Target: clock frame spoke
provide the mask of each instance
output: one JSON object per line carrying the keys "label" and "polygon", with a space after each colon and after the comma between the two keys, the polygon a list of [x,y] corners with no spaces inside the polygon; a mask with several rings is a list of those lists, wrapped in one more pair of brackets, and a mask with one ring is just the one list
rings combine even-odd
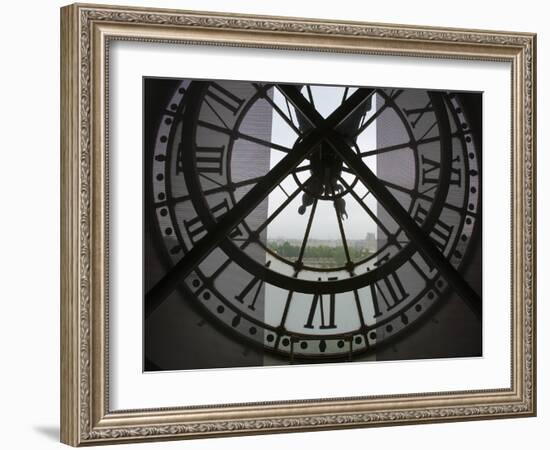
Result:
{"label": "clock frame spoke", "polygon": [[229,128],[225,128],[205,121],[199,120],[198,125],[205,128],[211,129],[211,130],[226,134],[236,139],[240,138],[248,141],[253,142],[262,146],[276,150],[286,153],[290,152],[292,149],[288,147],[281,145],[268,141],[243,133],[237,130],[233,130]]}
{"label": "clock frame spoke", "polygon": [[[373,156],[375,156],[386,153],[398,150],[407,149],[413,149],[414,143],[409,141],[403,143],[382,147],[377,148],[372,150],[361,152],[358,154],[363,158]],[[436,138],[432,138],[434,142],[440,140],[439,136]]]}
{"label": "clock frame spoke", "polygon": [[[208,196],[224,192],[231,191],[253,184],[255,184],[263,178],[262,176],[252,178],[236,182],[229,183],[224,185],[213,180],[203,174],[200,175],[217,185],[217,187],[204,190],[202,195]],[[168,203],[175,204],[191,200],[191,195],[189,194],[180,196],[174,197],[170,199],[155,203],[156,207],[162,206],[168,204]]]}
{"label": "clock frame spoke", "polygon": [[229,127],[225,121],[218,112],[210,103],[205,97],[204,101],[205,103],[213,113],[224,126],[227,129],[229,129]]}
{"label": "clock frame spoke", "polygon": [[301,166],[300,166],[294,169],[291,173],[295,173],[293,174],[300,173],[306,171],[311,170],[311,165],[307,164],[309,165]]}
{"label": "clock frame spoke", "polygon": [[349,88],[347,85],[344,89],[342,97],[341,104],[345,102],[344,101],[346,100],[349,90]]}
{"label": "clock frame spoke", "polygon": [[315,103],[313,97],[312,91],[311,89],[311,85],[307,84],[306,86],[306,90],[308,94],[309,101],[314,108],[315,108]]}
{"label": "clock frame spoke", "polygon": [[[387,153],[398,150],[407,149],[415,150],[420,146],[440,141],[442,136],[436,135],[438,136],[425,137],[428,133],[424,133],[424,137],[415,140],[387,146],[377,148],[360,152],[359,155],[363,158]],[[468,134],[468,130],[458,130],[451,134],[451,138],[460,137]]]}
{"label": "clock frame spoke", "polygon": [[279,205],[275,211],[255,230],[255,234],[259,234],[291,203],[298,195],[301,191],[301,189],[297,188],[289,195],[281,205]]}
{"label": "clock frame spoke", "polygon": [[[409,195],[411,198],[424,200],[430,202],[434,202],[434,197],[425,194],[435,188],[431,187],[421,192],[408,188],[386,180],[381,180],[382,183],[389,188],[394,189],[405,194]],[[454,205],[449,203],[445,203],[444,206],[446,209],[450,209],[460,214],[476,217],[477,213],[471,211],[465,210],[459,206]]]}
{"label": "clock frame spoke", "polygon": [[342,167],[342,171],[347,173],[351,175],[355,175],[355,172],[348,167],[344,166]]}
{"label": "clock frame spoke", "polygon": [[[353,197],[365,211],[369,216],[383,232],[387,237],[388,241],[393,240],[394,236],[387,228],[386,226],[377,216],[366,204],[352,188],[349,191]],[[340,178],[340,182],[349,190],[350,186],[343,178]]]}
{"label": "clock frame spoke", "polygon": [[302,265],[302,262],[311,229],[316,210],[318,202],[318,199],[314,199],[312,206],[304,234],[302,241],[300,250],[299,255],[295,263],[296,276],[301,269]]}
{"label": "clock frame spoke", "polygon": [[[390,101],[385,101],[383,105],[366,121],[362,123],[362,124],[350,137],[356,138],[366,130],[390,105]],[[403,90],[398,90],[390,96],[390,100],[394,100],[402,94]],[[377,90],[374,91],[377,92]]]}
{"label": "clock frame spoke", "polygon": [[[284,307],[279,326],[278,328],[282,331],[285,330],[285,325],[288,314],[292,300],[294,295],[294,291],[290,290],[289,289],[287,296]],[[280,335],[279,335],[277,339],[277,341],[275,345],[277,348]]]}
{"label": "clock frame spoke", "polygon": [[263,87],[255,83],[252,84],[257,90],[260,96],[270,104],[270,105],[278,114],[293,130],[300,138],[303,134],[301,129],[294,124],[289,106],[287,100],[286,103],[288,109],[289,115],[287,116],[275,102],[267,94],[267,90],[271,87],[277,87],[275,86],[265,86]]}
{"label": "clock frame spoke", "polygon": [[[338,224],[341,239],[345,254],[346,260],[346,268],[352,275],[353,269],[355,265],[351,259],[344,227],[343,222],[336,199],[334,199],[333,204],[334,210]],[[331,186],[332,195],[335,196],[334,190]]]}

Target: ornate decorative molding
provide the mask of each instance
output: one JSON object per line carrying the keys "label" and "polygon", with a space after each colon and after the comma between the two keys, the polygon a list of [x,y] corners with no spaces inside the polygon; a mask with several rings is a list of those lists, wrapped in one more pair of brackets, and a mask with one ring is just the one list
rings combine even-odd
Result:
{"label": "ornate decorative molding", "polygon": [[[518,34],[460,30],[447,30],[353,23],[340,24],[320,21],[257,17],[242,17],[197,13],[158,12],[150,13],[130,10],[77,6],[80,30],[79,93],[80,128],[79,133],[79,239],[78,245],[79,287],[79,347],[78,351],[79,371],[78,403],[79,407],[79,441],[119,440],[138,437],[201,435],[211,433],[246,431],[311,429],[321,427],[386,424],[404,422],[422,422],[473,417],[493,417],[517,414],[530,414],[534,411],[535,395],[534,351],[535,323],[534,285],[535,279],[534,263],[535,259],[534,236],[535,231],[534,124],[534,73],[535,67],[534,40],[532,36]],[[523,83],[524,107],[522,136],[523,144],[523,288],[524,325],[523,330],[523,399],[519,402],[484,406],[414,409],[389,412],[384,411],[361,414],[336,414],[250,420],[236,420],[168,425],[109,428],[94,428],[92,421],[91,357],[92,353],[91,328],[91,205],[92,55],[91,37],[93,22],[127,23],[215,29],[247,30],[261,32],[292,33],[389,39],[521,47],[524,63]]]}
{"label": "ornate decorative molding", "polygon": [[523,205],[524,209],[523,224],[524,228],[523,239],[524,244],[523,257],[523,272],[524,282],[523,286],[524,324],[524,378],[525,400],[534,411],[535,395],[535,357],[534,353],[535,345],[535,264],[536,254],[534,238],[535,234],[535,208],[534,204],[536,200],[535,189],[536,182],[534,168],[535,156],[534,103],[535,105],[534,88],[535,55],[534,43],[532,38],[523,44],[524,70],[525,70],[523,88],[524,93],[523,114],[523,133],[522,137],[523,145]]}
{"label": "ornate decorative molding", "polygon": [[205,15],[198,13],[144,13],[132,11],[102,10],[91,9],[81,11],[90,20],[126,23],[165,25],[191,27],[218,28],[240,30],[317,34],[322,35],[387,38],[396,39],[453,42],[523,46],[529,43],[529,38],[505,33],[491,33],[478,31],[444,30],[428,28],[351,23],[339,24],[310,20],[304,21],[293,19],[285,19],[244,17],[235,17],[219,15]]}
{"label": "ornate decorative molding", "polygon": [[396,424],[400,422],[409,422],[420,423],[424,421],[435,421],[452,418],[506,416],[527,411],[529,407],[525,404],[515,404],[513,405],[503,405],[456,408],[444,408],[420,410],[408,410],[388,412],[377,412],[365,414],[319,415],[303,417],[250,420],[221,421],[159,426],[116,428],[101,430],[95,430],[89,433],[89,440],[120,439],[135,437],[156,437],[174,435],[199,435],[207,433],[272,430],[284,430],[291,431],[295,429],[301,430],[310,428],[321,427],[348,426],[386,424]]}
{"label": "ornate decorative molding", "polygon": [[89,438],[88,434],[91,429],[91,350],[90,346],[91,322],[90,304],[91,280],[91,211],[90,207],[91,201],[91,67],[90,21],[87,14],[83,13],[80,18],[80,150],[80,172],[79,176],[80,196],[79,212],[80,216],[79,268],[80,306],[80,346],[80,406],[79,410],[81,438],[85,440]]}

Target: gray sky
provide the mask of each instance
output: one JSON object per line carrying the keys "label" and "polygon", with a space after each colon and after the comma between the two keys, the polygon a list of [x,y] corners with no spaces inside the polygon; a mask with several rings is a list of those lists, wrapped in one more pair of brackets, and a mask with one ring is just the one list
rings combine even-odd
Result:
{"label": "gray sky", "polygon": [[[303,236],[311,208],[310,205],[304,215],[299,215],[297,211],[302,202],[300,194],[267,228],[268,239],[285,238],[300,240]],[[345,195],[347,218],[343,222],[346,235],[349,239],[364,239],[367,232],[376,232],[376,226],[361,207],[350,195]],[[333,202],[320,200],[318,204],[310,235],[310,239],[340,239],[340,235]],[[334,111],[341,103],[345,87],[315,86],[311,88],[316,109],[325,117]],[[273,109],[272,136],[272,142],[287,146],[292,148],[297,136],[290,126]],[[358,137],[357,144],[363,150],[376,148],[376,120]],[[286,199],[285,193],[278,187],[269,195],[269,215]],[[290,176],[282,182],[282,186],[288,194],[293,192],[298,186]],[[287,111],[287,106],[281,93],[275,89],[273,100],[283,111]],[[275,150],[271,150],[270,168],[284,157],[285,153]],[[368,206],[376,213],[376,202],[370,193],[365,199]],[[376,174],[376,157],[372,157],[364,160]],[[362,197],[368,190],[359,182],[354,190]],[[348,183],[352,183],[354,179],[353,175],[344,173],[343,177]],[[303,182],[309,177],[309,171],[301,173],[299,177]],[[376,110],[374,103],[366,118]],[[350,88],[348,96],[354,92]],[[308,164],[307,159],[302,165]]]}

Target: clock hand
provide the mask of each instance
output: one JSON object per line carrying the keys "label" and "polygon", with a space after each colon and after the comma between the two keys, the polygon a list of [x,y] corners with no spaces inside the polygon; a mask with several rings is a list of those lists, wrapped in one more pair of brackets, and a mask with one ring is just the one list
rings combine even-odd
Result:
{"label": "clock hand", "polygon": [[170,271],[152,288],[145,294],[145,312],[146,318],[162,303],[181,281],[219,244],[226,239],[228,234],[279,184],[286,175],[300,164],[316,147],[324,138],[324,133],[332,127],[337,126],[365,102],[368,94],[364,91],[358,90],[351,96],[326,119],[322,119],[325,126],[313,130],[302,139],[298,140],[291,151],[253,187],[225,214],[216,223],[204,225],[210,226],[208,233],[196,243]]}
{"label": "clock hand", "polygon": [[302,239],[302,243],[300,249],[299,255],[294,264],[295,271],[296,275],[297,275],[303,266],[303,259],[312,225],[318,201],[317,199],[313,199],[313,204],[308,220],[304,235]]}
{"label": "clock hand", "polygon": [[[404,230],[423,256],[427,258],[441,273],[449,283],[467,304],[477,317],[481,319],[481,300],[479,296],[464,279],[435,245],[431,239],[418,225],[384,185],[345,141],[343,137],[332,129],[325,129],[326,141],[340,156],[362,181],[379,202]],[[325,127],[325,122],[321,115],[311,105],[302,94],[291,86],[280,87],[287,97],[314,126]],[[433,99],[434,107],[444,108],[443,104]]]}
{"label": "clock hand", "polygon": [[481,319],[481,299],[460,274],[437,248],[431,239],[417,224],[378,178],[350,148],[337,136],[332,136],[329,141],[335,143],[335,149],[351,168],[355,170],[356,174],[386,210],[404,230],[411,240],[417,246],[420,253],[436,266],[445,278],[470,307],[477,317]]}
{"label": "clock hand", "polygon": [[354,117],[360,107],[367,106],[375,92],[375,89],[359,88],[349,97],[325,120],[309,101],[307,101],[297,88],[296,86],[279,84],[277,87],[282,94],[286,97],[301,114],[301,116],[306,120],[316,129],[320,129],[333,130],[346,125],[348,119]]}
{"label": "clock hand", "polygon": [[[336,194],[340,193],[343,188],[338,183],[338,178],[343,168],[341,159],[325,143],[321,143],[317,151],[310,157],[313,179],[318,181],[318,186],[308,186],[303,198],[303,203],[298,210],[300,214],[304,214],[308,206],[312,204],[313,196],[324,196],[333,198],[333,203],[339,219],[347,219],[346,200],[341,196],[337,198]],[[327,126],[324,119],[316,112],[310,86],[306,85],[309,101],[305,106],[305,98],[299,94],[302,90],[302,86],[292,85],[281,85],[277,87],[285,98],[293,104],[300,128],[305,129],[313,127],[318,129]],[[348,137],[359,127],[363,117],[372,107],[372,99],[376,91],[372,89],[362,89],[362,103],[352,110],[347,111],[344,119],[334,127]],[[347,87],[341,105],[346,102],[347,92]],[[316,113],[310,113],[310,109]]]}
{"label": "clock hand", "polygon": [[[342,207],[341,203],[338,203],[341,199],[334,199],[333,202],[335,212],[339,228],[341,239],[345,254],[346,260],[346,268],[352,275],[353,271],[354,265],[351,259],[346,236],[345,231],[343,226]],[[334,190],[331,191],[334,197]],[[344,212],[345,215],[345,209]]]}
{"label": "clock hand", "polygon": [[223,215],[214,227],[189,250],[177,264],[173,266],[170,270],[145,296],[146,317],[150,315],[188,274],[239,224],[283,179],[286,175],[302,161],[314,147],[315,143],[322,139],[319,133],[311,133],[289,153],[266,175],[243,196],[227,213]]}
{"label": "clock hand", "polygon": [[313,204],[315,199],[315,195],[321,194],[322,188],[322,183],[316,177],[312,176],[308,181],[304,183],[304,192],[302,196],[302,204],[298,209],[298,213],[301,215],[305,214],[306,210],[308,206]]}

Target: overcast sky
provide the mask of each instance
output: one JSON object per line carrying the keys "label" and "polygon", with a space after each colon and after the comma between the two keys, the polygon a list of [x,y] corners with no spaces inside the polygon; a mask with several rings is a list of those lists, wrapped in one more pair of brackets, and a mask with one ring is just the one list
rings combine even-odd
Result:
{"label": "overcast sky", "polygon": [[[298,214],[298,209],[302,202],[302,196],[300,195],[267,227],[268,239],[286,238],[300,240],[303,236],[312,206],[308,207],[304,215]],[[364,239],[367,232],[376,232],[376,226],[357,202],[348,194],[344,198],[346,202],[345,208],[348,216],[343,222],[346,235],[349,239]],[[310,239],[340,239],[340,234],[333,202],[328,200],[318,202],[315,216],[310,234]],[[341,103],[344,92],[344,87],[312,86],[313,101],[318,112],[327,118]],[[289,125],[285,123],[278,113],[273,108],[272,141],[292,148],[297,136]],[[376,120],[358,137],[357,144],[362,150],[376,148]],[[282,189],[278,188],[269,195],[269,213],[271,213],[287,198]],[[296,189],[297,185],[292,178],[288,177],[281,185],[289,193]],[[287,106],[280,92],[275,89],[274,100],[283,110],[287,112]],[[276,150],[271,150],[271,159],[270,166],[273,167],[285,154]],[[365,201],[376,214],[376,203],[371,195],[367,195]],[[376,174],[376,157],[364,160]],[[366,188],[359,182],[355,189],[358,194],[362,196],[367,193]],[[354,178],[351,174],[343,174],[343,178],[349,183],[353,182]],[[299,174],[302,181],[309,177],[309,171]],[[374,103],[368,115],[372,114],[376,109]],[[348,96],[353,92],[350,88]],[[308,164],[307,159],[302,165]]]}

